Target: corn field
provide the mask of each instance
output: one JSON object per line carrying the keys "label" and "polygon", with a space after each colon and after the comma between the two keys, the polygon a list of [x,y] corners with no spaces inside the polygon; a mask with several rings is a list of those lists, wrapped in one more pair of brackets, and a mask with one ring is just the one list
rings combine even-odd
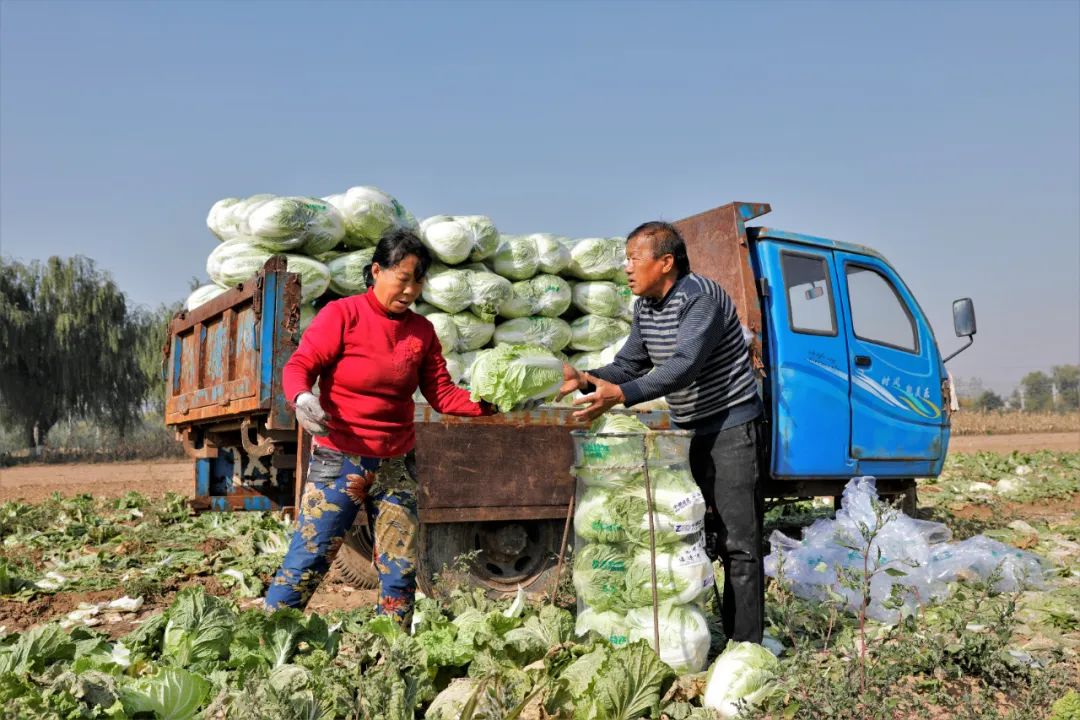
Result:
{"label": "corn field", "polygon": [[1075,411],[1062,413],[1044,412],[994,411],[986,412],[963,410],[952,415],[952,435],[975,435],[1039,433],[1080,432],[1080,412]]}

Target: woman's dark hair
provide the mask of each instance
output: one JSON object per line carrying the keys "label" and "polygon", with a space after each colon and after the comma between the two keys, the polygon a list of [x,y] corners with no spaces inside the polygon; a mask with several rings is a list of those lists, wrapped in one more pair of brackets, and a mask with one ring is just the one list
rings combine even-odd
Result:
{"label": "woman's dark hair", "polygon": [[653,258],[659,258],[667,254],[672,254],[680,277],[689,273],[691,269],[684,240],[679,232],[672,224],[661,221],[650,221],[640,225],[628,235],[627,242],[640,236],[652,239]]}
{"label": "woman's dark hair", "polygon": [[372,263],[367,265],[364,269],[365,282],[369,288],[375,284],[371,266],[376,263],[383,269],[387,269],[395,267],[407,257],[411,255],[416,256],[418,261],[415,272],[415,277],[418,281],[424,278],[432,262],[432,258],[429,250],[422,242],[414,231],[405,229],[396,229],[389,232],[381,238],[376,247],[372,259]]}

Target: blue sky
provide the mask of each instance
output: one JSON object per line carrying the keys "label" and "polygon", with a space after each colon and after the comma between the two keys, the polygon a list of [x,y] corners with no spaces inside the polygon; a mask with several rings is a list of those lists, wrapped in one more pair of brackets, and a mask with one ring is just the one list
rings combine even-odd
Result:
{"label": "blue sky", "polygon": [[414,214],[483,213],[507,232],[549,231],[574,236],[622,234],[646,218],[677,219],[735,199],[770,202],[767,225],[871,245],[891,259],[927,311],[945,352],[955,347],[949,308],[954,297],[973,296],[980,321],[976,345],[949,365],[954,373],[1006,391],[1027,371],[1080,361],[1080,2],[467,3],[41,2],[2,0],[0,9],[0,252],[22,260],[80,253],[95,258],[135,302],[153,305],[183,298],[216,241],[205,228],[205,214],[216,198],[257,193],[326,195],[359,184],[377,185],[398,197]]}

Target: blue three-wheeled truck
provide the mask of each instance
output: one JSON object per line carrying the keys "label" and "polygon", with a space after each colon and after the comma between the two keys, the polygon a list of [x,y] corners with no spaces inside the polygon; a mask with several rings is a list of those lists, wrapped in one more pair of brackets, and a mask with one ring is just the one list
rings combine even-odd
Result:
{"label": "blue three-wheeled truck", "polygon": [[[692,269],[719,282],[733,298],[743,323],[752,331],[751,357],[759,373],[769,432],[766,497],[836,496],[850,476],[876,475],[881,494],[903,496],[906,509],[914,509],[916,478],[938,475],[949,445],[951,388],[932,328],[909,288],[884,257],[869,247],[745,224],[771,210],[766,203],[731,203],[675,223],[686,239]],[[281,370],[299,340],[299,277],[286,271],[285,258],[276,255],[248,282],[171,321],[165,352],[168,383],[166,418],[194,461],[195,507],[205,510],[294,510],[298,504],[310,443],[296,424],[281,389]],[[469,581],[495,592],[544,589],[550,586],[573,492],[570,408],[555,406],[486,418],[444,418],[417,402],[417,460],[422,482],[420,499],[421,539],[419,583],[430,591],[432,574],[467,553]],[[371,539],[362,512],[335,564],[350,583],[372,588]],[[971,342],[976,327],[970,299],[953,303],[955,333]],[[640,413],[650,427],[668,427],[667,412]]]}

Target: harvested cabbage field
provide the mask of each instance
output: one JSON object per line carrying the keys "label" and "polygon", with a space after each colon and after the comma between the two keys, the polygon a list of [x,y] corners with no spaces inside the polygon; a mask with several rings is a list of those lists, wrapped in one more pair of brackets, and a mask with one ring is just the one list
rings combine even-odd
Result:
{"label": "harvested cabbage field", "polygon": [[[151,500],[138,494],[96,500],[88,495],[0,504],[0,701],[4,717],[31,718],[469,718],[705,718],[729,716],[742,707],[742,717],[807,718],[1076,718],[1080,705],[1076,692],[1080,665],[1080,452],[953,454],[941,478],[920,484],[920,518],[946,524],[957,542],[979,535],[1039,557],[1046,571],[1039,588],[1020,586],[1001,591],[1000,573],[980,582],[958,577],[944,598],[882,623],[848,609],[851,589],[858,595],[873,578],[845,575],[835,599],[804,601],[787,578],[768,584],[768,645],[779,657],[731,647],[715,672],[678,677],[641,641],[614,649],[601,636],[575,637],[573,586],[567,576],[556,597],[492,601],[471,589],[443,583],[439,598],[421,599],[411,636],[370,613],[371,594],[332,583],[316,596],[309,613],[258,610],[258,599],[284,551],[289,529],[278,517],[257,513],[191,515],[179,494]],[[815,521],[833,516],[831,503],[805,501],[771,509],[767,524],[793,538]],[[713,598],[707,594],[711,666],[724,649]],[[867,557],[867,574],[874,574],[875,558]],[[706,698],[726,714],[704,707]]]}

